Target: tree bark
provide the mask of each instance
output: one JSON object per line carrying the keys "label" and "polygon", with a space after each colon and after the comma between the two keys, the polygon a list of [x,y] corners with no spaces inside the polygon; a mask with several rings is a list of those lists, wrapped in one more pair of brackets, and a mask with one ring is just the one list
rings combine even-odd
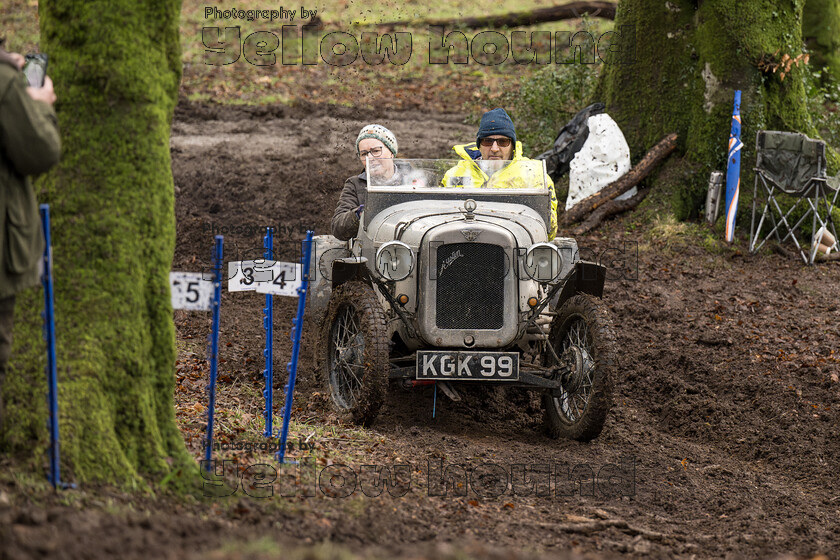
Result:
{"label": "tree bark", "polygon": [[648,175],[654,167],[672,153],[676,147],[678,137],[676,133],[671,133],[663,139],[646,154],[638,164],[618,179],[600,191],[579,202],[563,214],[563,224],[567,225],[580,220],[587,214],[595,210],[601,205],[628,191]]}
{"label": "tree bark", "polygon": [[[772,72],[767,63],[778,64],[785,54],[794,59],[802,53],[802,31],[803,0],[780,4],[766,0],[705,0],[701,3],[693,0],[621,0],[616,14],[615,27],[635,26],[635,63],[606,64],[597,93],[607,106],[607,111],[620,126],[631,148],[631,155],[639,156],[665,134],[675,131],[679,134],[678,152],[685,157],[669,168],[673,186],[666,195],[677,219],[695,218],[703,206],[709,173],[713,170],[725,170],[734,90],[742,90],[742,140],[741,195],[745,195],[743,186],[751,184],[756,132],[761,129],[802,131],[815,138],[817,133],[808,114],[803,79],[804,60],[792,66],[789,72]],[[830,169],[836,170],[840,161],[834,151],[830,154]],[[750,207],[742,201],[739,215],[748,216]]]}
{"label": "tree bark", "polygon": [[545,22],[579,18],[586,14],[592,17],[599,17],[611,20],[615,18],[616,8],[616,3],[600,1],[577,1],[562,5],[538,9],[527,12],[513,12],[501,15],[437,20],[399,21],[382,23],[381,26],[392,28],[399,26],[414,25],[442,26],[450,28],[461,28],[470,29],[527,26]]}
{"label": "tree bark", "polygon": [[[168,136],[180,81],[179,0],[139,3],[132,0],[42,0],[39,5],[42,50],[50,55],[49,69],[58,97],[56,107],[64,150],[59,167],[40,181],[39,200],[51,205],[59,393],[62,475],[77,481],[99,480],[143,485],[143,479],[159,479],[177,468],[192,464],[175,421],[173,401],[175,348],[174,329],[168,277],[175,249],[174,194]],[[37,463],[45,440],[43,350],[40,326],[41,292],[29,290],[18,307],[15,351],[10,374],[9,444],[12,449],[31,453]]]}

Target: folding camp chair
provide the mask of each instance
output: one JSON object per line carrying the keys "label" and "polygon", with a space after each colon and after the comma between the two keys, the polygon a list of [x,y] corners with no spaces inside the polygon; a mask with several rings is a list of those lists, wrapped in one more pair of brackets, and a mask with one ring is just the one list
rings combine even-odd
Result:
{"label": "folding camp chair", "polygon": [[[837,178],[826,178],[825,142],[812,139],[801,133],[770,131],[758,131],[756,144],[757,156],[750,239],[750,252],[757,252],[771,236],[781,243],[791,239],[806,264],[813,264],[820,240],[815,235],[821,231],[830,231],[836,239],[831,249],[838,250],[837,235],[831,215],[838,193]],[[796,198],[796,202],[784,213],[777,199],[782,193]],[[811,239],[806,239],[801,227],[809,216],[811,217]],[[796,210],[804,201],[805,213],[792,225]],[[756,226],[757,205],[759,200],[763,207]],[[761,234],[764,225],[773,227],[765,234]],[[759,198],[759,184],[762,184],[762,196]]]}

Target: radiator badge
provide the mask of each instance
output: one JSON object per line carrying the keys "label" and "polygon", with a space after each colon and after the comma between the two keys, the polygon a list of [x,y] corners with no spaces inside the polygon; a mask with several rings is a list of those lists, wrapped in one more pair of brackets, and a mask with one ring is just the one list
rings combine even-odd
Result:
{"label": "radiator badge", "polygon": [[480,230],[466,229],[460,231],[468,242],[472,242],[477,239],[481,232]]}
{"label": "radiator badge", "polygon": [[448,257],[444,261],[441,266],[439,271],[438,276],[441,276],[443,272],[455,262],[459,258],[464,257],[460,249],[458,249]]}

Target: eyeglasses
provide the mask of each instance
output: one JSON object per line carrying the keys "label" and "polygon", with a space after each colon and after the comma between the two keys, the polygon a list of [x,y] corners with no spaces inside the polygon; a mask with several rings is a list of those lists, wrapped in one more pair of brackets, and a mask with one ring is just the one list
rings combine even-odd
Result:
{"label": "eyeglasses", "polygon": [[509,138],[482,138],[480,141],[481,146],[486,147],[491,147],[496,142],[500,148],[505,148],[511,145],[512,140]]}
{"label": "eyeglasses", "polygon": [[359,156],[363,159],[370,155],[375,158],[379,158],[383,152],[383,147],[375,147],[370,150],[360,151]]}

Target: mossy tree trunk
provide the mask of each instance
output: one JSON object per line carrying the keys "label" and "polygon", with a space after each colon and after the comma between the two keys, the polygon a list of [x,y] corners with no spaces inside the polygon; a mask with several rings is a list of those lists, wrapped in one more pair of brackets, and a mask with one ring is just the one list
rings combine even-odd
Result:
{"label": "mossy tree trunk", "polygon": [[[635,64],[607,64],[598,92],[627,138],[634,160],[671,131],[679,134],[679,152],[684,155],[678,164],[671,163],[672,171],[668,178],[673,188],[667,195],[675,215],[682,219],[696,216],[703,203],[709,172],[716,169],[725,171],[727,142],[730,128],[734,89],[742,90],[742,140],[745,146],[742,158],[742,196],[750,182],[756,131],[762,129],[800,131],[816,137],[816,132],[807,110],[803,78],[804,58],[785,69],[785,55],[793,59],[803,54],[802,21],[804,0],[695,0],[623,0],[619,3],[615,25],[635,25]],[[836,154],[832,152],[830,167],[836,169]],[[742,203],[740,214],[749,209]]]}
{"label": "mossy tree trunk", "polygon": [[[40,2],[41,50],[50,56],[49,72],[55,84],[63,153],[60,165],[40,182],[39,200],[50,203],[52,219],[62,469],[77,481],[100,480],[137,484],[158,480],[190,461],[175,421],[173,402],[175,345],[168,276],[173,258],[175,237],[173,184],[169,147],[169,133],[181,75],[179,32],[180,0],[145,3],[132,0],[44,0]],[[10,375],[7,446],[19,452],[28,451],[38,461],[45,446],[43,350],[40,328],[41,293],[34,289],[21,298],[17,309],[14,353]]]}
{"label": "mossy tree trunk", "polygon": [[812,62],[817,68],[828,67],[831,78],[835,81],[840,82],[840,0],[807,0],[803,16],[803,36],[809,48],[814,54]]}

